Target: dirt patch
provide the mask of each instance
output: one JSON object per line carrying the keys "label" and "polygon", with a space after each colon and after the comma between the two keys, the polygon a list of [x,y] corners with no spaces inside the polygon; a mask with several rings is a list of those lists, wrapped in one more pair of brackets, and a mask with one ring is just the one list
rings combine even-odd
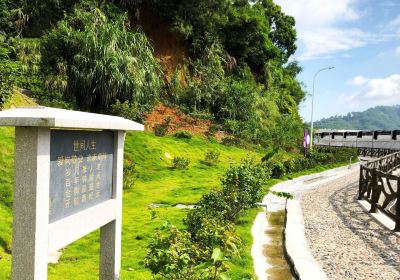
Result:
{"label": "dirt patch", "polygon": [[[166,118],[171,119],[167,128],[167,134],[173,134],[177,131],[182,130],[187,131],[195,135],[199,135],[203,136],[207,135],[209,128],[212,123],[210,120],[203,120],[195,119],[191,117],[184,114],[177,109],[166,106],[162,104],[158,104],[151,113],[146,116],[145,123],[145,129],[149,131],[154,131],[155,127],[158,125],[165,123]],[[224,138],[229,136],[229,134],[223,131],[217,131],[214,135],[215,138],[220,141]]]}
{"label": "dirt patch", "polygon": [[165,20],[155,11],[147,5],[143,4],[137,8],[129,11],[129,16],[132,26],[140,26],[148,37],[154,49],[154,53],[157,60],[160,64],[164,73],[166,79],[169,83],[178,65],[185,66],[188,56],[187,46],[183,37],[178,34],[171,31],[170,24]]}

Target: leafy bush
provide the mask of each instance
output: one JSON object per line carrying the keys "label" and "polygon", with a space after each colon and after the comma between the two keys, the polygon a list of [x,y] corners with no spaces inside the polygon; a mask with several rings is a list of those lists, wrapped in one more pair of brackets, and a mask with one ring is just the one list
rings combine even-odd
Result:
{"label": "leafy bush", "polygon": [[174,135],[175,138],[182,139],[190,139],[192,138],[192,134],[190,132],[186,131],[177,131]]}
{"label": "leafy bush", "polygon": [[167,133],[167,127],[161,124],[159,124],[155,126],[154,130],[154,134],[157,136],[162,137],[166,135]]}
{"label": "leafy bush", "polygon": [[232,210],[229,203],[226,199],[221,192],[215,190],[203,195],[201,199],[198,203],[195,208],[189,211],[185,222],[191,235],[194,240],[196,240],[197,232],[199,232],[203,226],[203,221],[212,218],[218,220],[222,224],[226,224],[229,216]]}
{"label": "leafy bush", "polygon": [[205,164],[210,166],[215,165],[217,164],[219,160],[220,152],[212,150],[207,151],[207,152],[203,161]]}
{"label": "leafy bush", "polygon": [[229,220],[233,221],[245,210],[255,207],[256,203],[260,202],[264,194],[262,188],[262,187],[266,182],[270,175],[270,171],[261,164],[255,164],[250,160],[246,160],[235,166],[231,166],[224,175],[221,181],[222,185],[222,193],[229,203],[232,211],[229,214]]}
{"label": "leafy bush", "polygon": [[301,142],[303,133],[303,125],[301,120],[298,115],[289,115],[285,116],[282,116],[278,121],[275,127],[272,131],[271,137],[273,142],[274,147],[278,147],[283,150],[290,151],[294,147],[300,147]]}
{"label": "leafy bush", "polygon": [[147,106],[141,105],[138,103],[134,102],[126,101],[122,103],[118,100],[113,104],[111,105],[110,109],[110,113],[114,115],[126,118],[132,120],[136,121],[140,121],[140,122],[144,120],[143,114],[149,110]]}
{"label": "leafy bush", "polygon": [[20,65],[17,63],[12,61],[6,60],[0,60],[0,108],[5,103],[12,93],[14,87],[16,82],[16,77],[19,73]]}
{"label": "leafy bush", "polygon": [[167,134],[169,125],[172,119],[170,118],[172,117],[166,116],[168,117],[164,117],[164,122],[155,126],[154,131],[155,135],[161,137],[165,136]]}
{"label": "leafy bush", "polygon": [[222,126],[221,125],[212,123],[209,127],[206,133],[207,136],[214,136],[218,131],[222,130]]}
{"label": "leafy bush", "polygon": [[269,162],[269,167],[271,171],[271,177],[274,178],[281,178],[286,174],[287,170],[282,162],[279,161]]}
{"label": "leafy bush", "polygon": [[192,241],[188,232],[182,231],[171,225],[165,224],[162,229],[155,234],[152,241],[148,247],[148,252],[144,262],[145,266],[151,270],[154,275],[158,275],[165,279],[184,280],[214,280],[221,279],[223,272],[227,270],[226,259],[223,253],[219,247],[215,247],[210,252],[199,244]]}
{"label": "leafy bush", "polygon": [[123,174],[123,189],[125,190],[133,188],[134,185],[136,180],[136,173],[135,164],[132,160],[128,159],[124,159]]}
{"label": "leafy bush", "polygon": [[248,144],[245,140],[240,138],[241,137],[232,137],[228,136],[228,137],[223,138],[222,143],[223,144],[227,146],[233,146],[243,148],[245,148]]}
{"label": "leafy bush", "polygon": [[176,169],[184,169],[188,168],[189,164],[190,164],[190,160],[189,158],[181,157],[174,157],[173,162],[173,168]]}
{"label": "leafy bush", "polygon": [[303,171],[307,169],[313,168],[319,165],[331,164],[340,163],[345,163],[349,162],[351,156],[353,160],[357,159],[358,154],[356,149],[350,148],[332,149],[326,148],[320,149],[316,148],[308,153],[308,157],[304,157],[298,154],[293,155],[288,153],[281,150],[277,152],[273,153],[269,152],[263,159],[265,163],[271,171],[271,177],[276,178],[280,178],[286,175],[287,173]]}
{"label": "leafy bush", "polygon": [[201,227],[191,237],[200,247],[204,249],[206,255],[211,255],[213,248],[219,248],[225,252],[227,256],[232,256],[238,254],[238,248],[240,245],[240,239],[234,231],[234,227],[233,223],[223,223],[218,219],[209,216],[203,219],[201,223]]}
{"label": "leafy bush", "polygon": [[199,248],[198,248],[191,242],[189,233],[179,230],[175,227],[166,225],[163,229],[155,234],[152,241],[148,247],[148,252],[144,262],[145,266],[151,270],[154,275],[160,275],[168,279],[174,279],[179,280],[192,279],[196,265],[196,261],[199,257],[201,253]]}
{"label": "leafy bush", "polygon": [[260,201],[263,194],[261,188],[269,174],[265,166],[254,163],[248,160],[243,162],[236,166],[231,166],[222,179],[222,191],[215,190],[203,195],[196,207],[190,210],[184,220],[187,230],[180,231],[173,227],[169,227],[167,232],[157,232],[148,248],[148,253],[145,260],[145,264],[155,275],[159,275],[165,279],[192,279],[196,280],[205,279],[225,279],[224,273],[227,269],[227,262],[231,256],[238,254],[241,242],[234,230],[234,224],[241,213],[245,210],[255,206]]}

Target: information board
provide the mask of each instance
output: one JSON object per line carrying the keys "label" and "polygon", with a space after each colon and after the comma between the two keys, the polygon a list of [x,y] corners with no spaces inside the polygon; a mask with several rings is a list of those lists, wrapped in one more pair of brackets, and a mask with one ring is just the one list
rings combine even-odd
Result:
{"label": "information board", "polygon": [[63,130],[51,130],[50,143],[50,206],[49,223],[53,222],[98,204],[112,198],[112,190],[114,138],[113,132],[109,131],[85,131]]}

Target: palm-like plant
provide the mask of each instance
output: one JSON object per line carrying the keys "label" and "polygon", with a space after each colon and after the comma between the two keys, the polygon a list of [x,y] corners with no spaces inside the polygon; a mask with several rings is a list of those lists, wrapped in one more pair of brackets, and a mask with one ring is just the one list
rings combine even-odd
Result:
{"label": "palm-like plant", "polygon": [[157,99],[162,84],[161,71],[153,55],[153,51],[145,35],[139,29],[131,30],[128,24],[126,13],[111,16],[104,13],[100,8],[93,6],[78,6],[73,15],[60,22],[57,28],[48,35],[43,48],[48,55],[44,55],[46,63],[57,73],[57,66],[61,62],[66,63],[67,86],[66,91],[68,96],[75,100],[78,107],[87,110],[106,111],[118,100],[122,102],[128,101],[138,104],[150,104]]}
{"label": "palm-like plant", "polygon": [[117,100],[124,101],[128,100],[141,103],[156,100],[161,84],[159,73],[159,68],[153,56],[152,50],[145,35],[138,30],[131,32],[127,27],[125,15],[111,21],[99,10],[95,9],[93,19],[85,28],[83,37],[83,44],[73,59],[68,77],[68,85],[69,93],[75,97],[79,107],[100,110],[108,107]]}

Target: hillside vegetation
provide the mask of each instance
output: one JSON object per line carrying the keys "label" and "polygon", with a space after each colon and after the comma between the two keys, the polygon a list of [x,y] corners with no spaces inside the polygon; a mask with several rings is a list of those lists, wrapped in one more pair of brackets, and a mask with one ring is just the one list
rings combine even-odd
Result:
{"label": "hillside vegetation", "polygon": [[[120,115],[140,122],[159,103],[174,107],[195,118],[205,119],[214,123],[217,130],[226,131],[235,138],[266,146],[280,142],[284,149],[291,149],[297,145],[297,140],[285,141],[301,137],[303,124],[296,109],[306,94],[296,76],[302,71],[297,62],[288,62],[296,49],[296,35],[294,19],[282,12],[280,7],[271,0],[262,0],[251,2],[239,0],[163,1],[158,0],[76,1],[45,0],[41,2],[0,0],[1,13],[0,24],[0,82],[0,103],[5,101],[15,87],[28,89],[37,100],[43,105]],[[290,136],[283,137],[282,130]]]}
{"label": "hillside vegetation", "polygon": [[[26,104],[47,106],[117,115],[146,124],[151,132],[127,134],[125,150],[122,255],[122,279],[162,279],[185,280],[248,279],[254,278],[250,249],[252,242],[250,227],[257,210],[257,204],[268,191],[269,177],[282,178],[333,163],[340,164],[347,161],[354,151],[313,150],[306,159],[300,152],[304,125],[298,113],[298,106],[305,96],[302,84],[296,79],[301,69],[296,61],[289,60],[296,50],[295,18],[284,14],[272,0],[249,1],[245,0],[178,0],[174,1],[148,0],[65,1],[57,0],[30,1],[20,0],[0,0],[0,109]],[[0,128],[0,279],[9,278],[11,257],[13,162],[14,129]],[[65,248],[59,263],[49,267],[49,279],[97,279],[99,235],[98,230]],[[175,208],[180,204],[194,206],[191,210]],[[194,136],[183,128],[202,136]]]}
{"label": "hillside vegetation", "polygon": [[328,129],[342,129],[365,130],[393,130],[400,129],[400,105],[396,105],[394,106],[379,106],[372,108],[366,110],[362,112],[351,112],[344,116],[336,116],[328,118],[322,119],[314,123],[315,127],[319,128]]}

